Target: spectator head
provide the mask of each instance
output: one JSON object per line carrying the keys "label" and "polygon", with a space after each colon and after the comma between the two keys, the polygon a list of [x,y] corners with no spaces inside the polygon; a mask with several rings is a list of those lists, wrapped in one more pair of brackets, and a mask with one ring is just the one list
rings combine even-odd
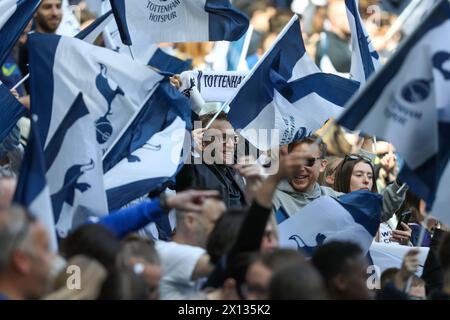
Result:
{"label": "spectator head", "polygon": [[331,25],[331,30],[341,37],[341,38],[348,37],[351,33],[347,17],[346,8],[344,0],[330,0],[328,6],[327,13],[327,17]]}
{"label": "spectator head", "polygon": [[134,271],[134,273],[139,274],[147,284],[148,296],[148,300],[157,300],[159,297],[159,284],[162,276],[161,261],[152,242],[148,239],[140,237],[140,238],[129,239],[122,244],[117,257],[117,266],[119,270],[127,270]]}
{"label": "spectator head", "polygon": [[325,143],[318,137],[313,135],[314,136],[307,137],[301,140],[290,144],[288,148],[289,152],[299,152],[304,158],[304,165],[300,167],[298,172],[293,179],[289,180],[291,185],[297,192],[310,192],[314,189],[314,185],[318,182],[319,175],[326,170],[327,161],[325,158],[327,154],[327,148]]}
{"label": "spectator head", "polygon": [[[235,147],[238,142],[239,137],[228,120],[226,113],[220,112],[217,117],[208,129],[204,132],[203,139],[203,161],[208,164],[221,164],[230,165],[234,164],[235,151]],[[214,117],[215,113],[209,113],[204,115],[200,118],[203,128],[207,126],[211,119]]]}
{"label": "spectator head", "polygon": [[263,253],[259,258],[254,260],[247,269],[246,278],[245,277],[246,282],[244,288],[243,293],[246,299],[251,300],[263,300],[268,299],[269,289],[269,285],[273,274],[278,270],[293,265],[301,268],[307,263],[301,253],[297,251],[284,249],[281,249],[276,251],[268,253]]}
{"label": "spectator head", "polygon": [[[50,250],[50,240],[46,229],[42,223],[37,220],[23,207],[15,205],[3,211],[0,228],[0,285],[3,289],[3,293],[17,299],[35,299],[40,297],[49,289],[51,268],[54,261],[54,255]],[[5,292],[7,287],[14,288],[12,292]]]}
{"label": "spectator head", "polygon": [[[107,270],[97,261],[83,255],[75,255],[67,262],[67,266],[59,273],[54,282],[54,291],[44,298],[46,300],[94,300],[98,297],[102,283],[103,283],[107,276]],[[79,275],[79,280],[72,277],[75,275]]]}
{"label": "spectator head", "polygon": [[115,265],[116,258],[120,245],[120,243],[111,231],[105,227],[99,224],[84,224],[71,233],[62,241],[60,249],[64,257],[68,259],[76,255],[84,255],[97,260],[99,262],[108,270],[112,269]]}
{"label": "spectator head", "polygon": [[325,172],[323,174],[323,178],[322,185],[327,186],[332,188],[334,187],[335,175],[337,168],[342,161],[343,159],[340,157],[334,156],[330,156],[326,158],[328,160]]}
{"label": "spectator head", "polygon": [[271,252],[277,249],[278,249],[279,245],[278,228],[274,215],[271,215],[267,223],[261,243],[261,251],[264,252]]}
{"label": "spectator head", "polygon": [[43,0],[36,12],[34,16],[35,21],[36,25],[36,32],[47,33],[55,33],[57,29],[61,22],[63,13],[62,8],[62,0]]}
{"label": "spectator head", "polygon": [[264,33],[268,31],[270,27],[269,20],[276,14],[277,10],[271,5],[270,1],[264,0],[253,0],[242,6],[242,10],[249,16],[251,25],[254,27],[256,31]]}
{"label": "spectator head", "polygon": [[339,192],[347,193],[359,190],[369,190],[373,192],[377,192],[376,179],[374,169],[371,160],[360,155],[346,155],[344,159],[336,169],[334,181],[334,189]]}
{"label": "spectator head", "polygon": [[384,289],[386,285],[390,282],[394,281],[395,276],[399,270],[400,269],[396,268],[392,267],[394,268],[389,268],[383,271],[380,278],[380,288],[383,289]]}
{"label": "spectator head", "polygon": [[360,247],[352,242],[330,242],[318,247],[312,258],[312,262],[324,279],[325,285],[330,296],[335,299],[372,299],[372,292],[368,289],[367,282],[367,269],[368,265],[365,257]]}
{"label": "spectator head", "polygon": [[111,271],[104,282],[103,282],[98,299],[99,300],[148,300],[148,292],[146,284],[142,279],[142,278],[131,271],[123,270],[115,270]]}
{"label": "spectator head", "polygon": [[190,212],[178,210],[176,212],[176,230],[174,238],[175,241],[180,240],[185,243],[194,246],[205,248],[209,236],[218,220],[226,210],[225,206],[222,200],[213,198],[209,198],[203,201],[201,212]]}
{"label": "spectator head", "polygon": [[237,237],[243,221],[246,214],[245,210],[239,209],[228,209],[217,221],[213,229],[208,238],[206,249],[210,257],[211,263],[216,264],[222,256],[228,253],[235,241]]}
{"label": "spectator head", "polygon": [[313,266],[308,262],[300,266],[298,265],[293,265],[277,270],[273,275],[269,287],[269,300],[324,300],[328,298],[321,276]]}
{"label": "spectator head", "polygon": [[269,20],[269,31],[272,33],[279,34],[282,30],[292,18],[293,14],[290,10],[286,10],[280,11],[279,9]]}
{"label": "spectator head", "polygon": [[425,300],[426,296],[425,281],[416,275],[413,275],[412,278],[411,285],[410,289],[408,293],[410,297],[410,298],[420,300]]}

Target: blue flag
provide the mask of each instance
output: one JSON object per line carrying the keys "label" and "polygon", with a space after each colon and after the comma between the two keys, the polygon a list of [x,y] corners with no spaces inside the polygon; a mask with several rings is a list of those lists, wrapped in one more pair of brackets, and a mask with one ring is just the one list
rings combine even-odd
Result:
{"label": "blue flag", "polygon": [[165,53],[162,49],[158,48],[153,55],[148,64],[148,65],[157,69],[163,72],[174,74],[179,74],[190,69],[192,65],[192,60],[190,59],[186,60],[182,60],[176,57],[169,54]]}
{"label": "blue flag", "polygon": [[[235,129],[241,129],[240,134],[259,149],[265,150],[300,139],[306,135],[318,129],[331,117],[337,116],[345,103],[358,88],[358,84],[350,80],[327,74],[322,73],[307,54],[302,40],[300,26],[298,19],[295,15],[281,33],[273,46],[261,59],[243,81],[229,104],[230,108],[228,117]],[[279,130],[278,137],[273,129]],[[270,130],[262,134],[261,130]]]}
{"label": "blue flag", "polygon": [[163,42],[182,42],[215,41],[225,40],[230,41],[238,40],[246,31],[249,25],[249,21],[247,17],[232,6],[229,0],[199,0],[139,1],[110,0],[111,5],[123,44],[132,45],[136,39],[146,39],[148,44]]}
{"label": "blue flag", "polygon": [[103,31],[108,24],[112,21],[114,17],[111,10],[104,14],[99,17],[87,27],[79,32],[75,37],[90,43],[94,43],[94,42],[97,38]]}
{"label": "blue flag", "polygon": [[365,190],[362,190],[343,195],[336,199],[326,196],[321,197],[313,201],[298,212],[282,222],[279,226],[280,240],[280,246],[295,248],[302,251],[310,257],[317,247],[329,241],[351,241],[359,245],[365,253],[367,253],[378,230],[381,219],[382,196],[378,194]]}
{"label": "blue flag", "polygon": [[357,0],[345,0],[347,11],[347,15],[351,31],[352,53],[352,57],[350,75],[352,79],[364,84],[371,74],[373,74],[381,65],[380,56],[373,47],[368,34],[364,26],[358,10]]}
{"label": "blue flag", "polygon": [[32,214],[38,218],[45,226],[48,232],[50,240],[50,246],[52,251],[56,252],[58,247],[57,243],[54,218],[50,197],[50,193],[45,174],[45,161],[43,153],[42,146],[35,121],[32,121],[28,142],[22,163],[16,190],[13,201],[28,208]]}
{"label": "blue flag", "polygon": [[1,38],[0,47],[0,66],[2,65],[26,26],[33,16],[34,13],[39,6],[41,0],[2,0],[0,3],[0,40]]}
{"label": "blue flag", "polygon": [[346,110],[337,122],[351,130],[360,130],[368,134],[375,135],[393,143],[405,163],[399,175],[416,194],[427,202],[432,214],[447,224],[450,224],[450,215],[448,211],[450,200],[448,195],[450,176],[450,93],[448,89],[450,84],[450,47],[444,40],[450,32],[450,4],[443,0],[437,3],[421,24],[402,45],[384,67],[376,74],[362,91],[350,101]]}
{"label": "blue flag", "polygon": [[184,142],[190,139],[191,121],[191,114],[189,100],[175,89],[168,81],[162,82],[150,99],[115,145],[104,157],[105,185],[107,192],[109,210],[116,210],[133,200],[153,191],[161,191],[169,182],[174,182],[174,178],[183,165],[184,158],[190,153],[183,150]]}
{"label": "blue flag", "polygon": [[5,85],[0,82],[0,138],[0,143],[5,139],[19,120],[26,112],[26,108],[12,95],[10,91]]}

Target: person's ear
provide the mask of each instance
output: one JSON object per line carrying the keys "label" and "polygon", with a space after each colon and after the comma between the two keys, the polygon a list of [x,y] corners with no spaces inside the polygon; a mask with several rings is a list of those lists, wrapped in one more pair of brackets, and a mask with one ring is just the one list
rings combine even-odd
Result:
{"label": "person's ear", "polygon": [[224,282],[223,287],[223,299],[226,300],[238,300],[239,298],[237,292],[237,287],[235,279],[231,278],[227,278]]}
{"label": "person's ear", "polygon": [[324,159],[322,159],[320,165],[320,173],[326,172],[325,171],[328,164],[328,160]]}
{"label": "person's ear", "polygon": [[16,251],[12,253],[11,258],[11,265],[17,273],[22,274],[29,274],[29,271],[30,273],[32,267],[28,256],[25,252],[16,250]]}
{"label": "person's ear", "polygon": [[340,292],[344,292],[347,291],[348,287],[348,278],[340,274],[336,276],[335,277],[332,281],[336,291]]}
{"label": "person's ear", "polygon": [[327,184],[327,185],[332,186],[334,185],[334,175],[328,175],[330,176],[326,176],[325,180]]}

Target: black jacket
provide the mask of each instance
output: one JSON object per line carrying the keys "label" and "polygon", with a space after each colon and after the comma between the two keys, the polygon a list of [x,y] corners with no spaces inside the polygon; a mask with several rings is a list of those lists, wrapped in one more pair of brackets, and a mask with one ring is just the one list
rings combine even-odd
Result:
{"label": "black jacket", "polygon": [[203,164],[185,164],[176,177],[176,182],[175,189],[177,192],[189,189],[210,189],[219,191],[222,196],[227,208],[233,207],[234,208],[244,207],[248,205],[245,195],[245,184],[243,178],[232,167],[217,165],[209,165],[201,163]]}

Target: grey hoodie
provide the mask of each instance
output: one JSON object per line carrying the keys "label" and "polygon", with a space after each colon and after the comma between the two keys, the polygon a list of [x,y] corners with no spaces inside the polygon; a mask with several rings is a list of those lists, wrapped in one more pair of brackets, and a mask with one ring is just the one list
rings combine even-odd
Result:
{"label": "grey hoodie", "polygon": [[[281,207],[288,216],[290,216],[296,213],[302,208],[314,200],[322,196],[328,196],[336,198],[344,194],[345,193],[338,192],[329,187],[321,186],[317,183],[314,186],[313,191],[308,193],[295,191],[288,181],[284,180],[278,186],[272,202],[273,206],[273,213],[277,212]],[[389,220],[401,205],[405,197],[407,188],[403,188],[399,194],[396,193],[401,187],[395,182],[387,186],[383,194],[383,200],[381,216],[383,222]]]}

